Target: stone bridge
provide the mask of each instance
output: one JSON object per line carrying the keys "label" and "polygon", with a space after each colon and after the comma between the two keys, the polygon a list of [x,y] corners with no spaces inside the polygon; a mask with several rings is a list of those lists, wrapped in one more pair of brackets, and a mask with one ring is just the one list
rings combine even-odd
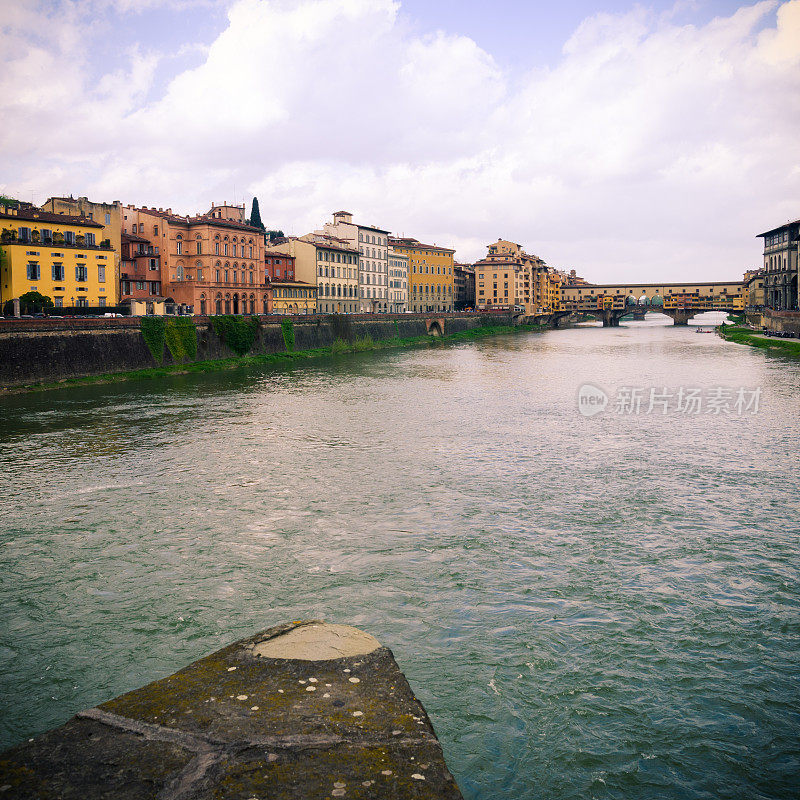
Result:
{"label": "stone bridge", "polygon": [[624,316],[650,310],[659,312],[671,317],[676,325],[687,325],[689,320],[697,314],[713,311],[740,313],[744,310],[744,296],[741,281],[709,283],[629,284],[584,285],[564,287],[562,291],[562,308],[554,317],[563,316],[576,312],[590,313],[602,321],[604,327],[618,326]]}

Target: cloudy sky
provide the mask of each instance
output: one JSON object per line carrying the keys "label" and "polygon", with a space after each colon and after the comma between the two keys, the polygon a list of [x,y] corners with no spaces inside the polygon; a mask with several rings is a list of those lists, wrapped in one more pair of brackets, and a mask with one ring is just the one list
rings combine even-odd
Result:
{"label": "cloudy sky", "polygon": [[358,219],[427,241],[454,246],[459,260],[475,260],[498,237],[516,240],[557,268],[574,268],[590,280],[733,279],[760,262],[756,233],[800,216],[800,0],[765,0],[748,5],[720,0],[633,3],[622,0],[402,0],[0,0],[0,192],[38,203],[56,193],[172,208],[181,214],[205,211],[213,201],[249,201],[257,195],[265,224],[299,235],[316,228],[340,207],[353,211]]}

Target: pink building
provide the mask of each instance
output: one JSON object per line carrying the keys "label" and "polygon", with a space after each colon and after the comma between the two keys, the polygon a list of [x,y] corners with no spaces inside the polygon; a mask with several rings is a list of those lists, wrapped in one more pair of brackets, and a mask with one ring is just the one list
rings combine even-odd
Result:
{"label": "pink building", "polygon": [[244,206],[213,206],[209,212],[191,217],[178,215],[167,209],[130,206],[123,208],[122,234],[146,241],[152,249],[152,257],[160,262],[161,294],[184,312],[196,314],[263,314],[271,312],[271,290],[264,277],[264,239],[262,231],[245,223]]}

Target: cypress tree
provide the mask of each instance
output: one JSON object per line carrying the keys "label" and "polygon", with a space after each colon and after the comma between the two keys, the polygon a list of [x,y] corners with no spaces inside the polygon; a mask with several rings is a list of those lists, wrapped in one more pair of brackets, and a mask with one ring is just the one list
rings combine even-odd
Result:
{"label": "cypress tree", "polygon": [[265,227],[261,219],[259,205],[257,197],[254,196],[252,203],[251,214],[249,222],[250,226],[256,227],[264,231]]}

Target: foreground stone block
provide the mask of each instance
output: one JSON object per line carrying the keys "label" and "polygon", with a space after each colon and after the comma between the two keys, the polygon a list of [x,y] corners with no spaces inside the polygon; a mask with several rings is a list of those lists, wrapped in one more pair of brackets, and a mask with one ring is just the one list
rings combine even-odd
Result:
{"label": "foreground stone block", "polygon": [[172,675],[79,714],[63,726],[0,754],[0,798],[105,798],[181,800],[279,798],[306,800],[329,798],[442,798],[455,800],[462,797],[445,764],[433,727],[389,651],[366,633],[350,627],[310,621],[276,627],[232,645],[194,663]]}

